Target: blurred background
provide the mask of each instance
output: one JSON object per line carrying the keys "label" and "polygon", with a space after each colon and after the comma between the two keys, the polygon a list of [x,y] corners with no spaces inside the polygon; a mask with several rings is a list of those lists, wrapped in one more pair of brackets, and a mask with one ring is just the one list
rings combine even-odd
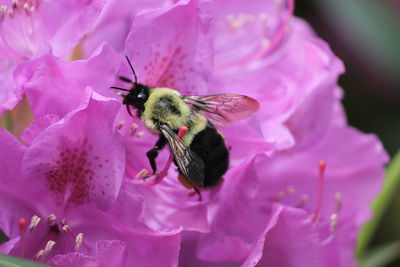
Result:
{"label": "blurred background", "polygon": [[[400,0],[303,0],[296,2],[295,14],[309,22],[321,38],[328,42],[337,56],[343,60],[346,67],[346,73],[340,77],[339,83],[345,92],[344,104],[350,124],[364,132],[377,134],[393,160],[400,147]],[[400,156],[391,163],[390,173],[386,178],[384,191],[373,205],[377,215],[371,223],[362,232],[357,253],[362,267],[383,266],[400,266]]]}

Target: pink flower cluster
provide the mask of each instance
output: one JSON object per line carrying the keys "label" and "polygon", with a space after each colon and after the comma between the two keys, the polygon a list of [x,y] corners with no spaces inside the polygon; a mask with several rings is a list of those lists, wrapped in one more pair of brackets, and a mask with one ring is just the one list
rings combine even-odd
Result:
{"label": "pink flower cluster", "polygon": [[[25,94],[35,119],[21,136],[22,143],[4,129],[0,130],[0,229],[9,237],[8,241],[0,245],[0,252],[58,266],[317,266],[353,266],[355,242],[359,228],[370,216],[368,205],[381,188],[387,156],[376,136],[362,133],[348,126],[341,103],[342,91],[337,84],[337,78],[344,70],[343,64],[303,20],[293,17],[293,0],[180,0],[151,0],[141,1],[119,0],[2,0],[0,9],[0,112],[13,108]],[[132,77],[124,55],[131,59],[140,82],[150,86],[174,88],[184,94],[236,93],[248,95],[260,101],[261,109],[256,115],[221,130],[230,149],[230,166],[222,184],[205,191],[201,202],[177,181],[177,172],[172,168],[162,183],[148,187],[138,175],[143,169],[151,169],[145,155],[157,139],[144,128],[139,119],[130,117],[117,94],[109,86],[127,86],[117,79],[118,75]],[[161,164],[167,161],[168,154],[166,150],[156,159]],[[71,56],[80,60],[69,61]]]}

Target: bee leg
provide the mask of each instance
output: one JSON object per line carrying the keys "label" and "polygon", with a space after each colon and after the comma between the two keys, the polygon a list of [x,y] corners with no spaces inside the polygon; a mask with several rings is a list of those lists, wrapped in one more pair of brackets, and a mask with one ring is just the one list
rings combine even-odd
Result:
{"label": "bee leg", "polygon": [[[161,172],[156,174],[156,178],[151,182],[146,184],[151,186],[157,184],[162,181],[162,180],[167,174],[171,164],[172,164],[174,157],[173,153],[171,153],[166,164],[164,168]],[[155,146],[156,147],[158,147],[158,151],[159,150],[165,146],[166,142],[166,138],[162,135],[160,135],[160,137]],[[178,137],[181,139],[188,130],[187,126],[183,126],[179,128]],[[153,170],[153,175],[155,174],[157,170],[155,162],[155,157],[151,159],[151,157],[148,156],[151,165]],[[150,156],[151,156],[152,150],[150,150],[147,154],[150,152]],[[146,177],[147,178],[151,176]]]}
{"label": "bee leg", "polygon": [[149,160],[153,173],[151,174],[154,175],[157,171],[157,167],[156,162],[155,160],[158,155],[158,151],[162,149],[166,144],[166,140],[164,136],[160,134],[159,138],[154,147],[147,152],[146,155]]}
{"label": "bee leg", "polygon": [[201,192],[198,188],[194,188],[194,191],[189,193],[189,195],[190,197],[196,194],[198,195],[198,201],[202,201],[202,197]]}
{"label": "bee leg", "polygon": [[189,195],[190,196],[194,196],[192,195],[198,194],[198,200],[201,201],[202,201],[202,197],[201,192],[198,188],[192,186],[186,177],[181,173],[178,175],[178,179],[179,181],[185,188],[190,189],[194,189],[194,192],[190,192]]}

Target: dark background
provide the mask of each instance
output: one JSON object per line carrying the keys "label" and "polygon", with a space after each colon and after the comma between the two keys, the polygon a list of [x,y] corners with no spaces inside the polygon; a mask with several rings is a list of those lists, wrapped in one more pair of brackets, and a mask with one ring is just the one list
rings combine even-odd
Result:
{"label": "dark background", "polygon": [[[318,35],[329,43],[336,55],[343,60],[346,67],[346,73],[340,77],[339,83],[346,93],[343,101],[350,124],[364,132],[377,134],[385,148],[392,158],[399,150],[400,146],[400,11],[400,1],[370,0],[305,0],[296,2],[295,15],[303,18],[310,23]],[[398,187],[395,194],[391,198],[390,204],[386,207],[385,214],[377,229],[369,246],[369,251],[388,243],[400,240],[400,191]],[[373,265],[376,266],[400,266],[400,248],[397,259],[390,264]]]}

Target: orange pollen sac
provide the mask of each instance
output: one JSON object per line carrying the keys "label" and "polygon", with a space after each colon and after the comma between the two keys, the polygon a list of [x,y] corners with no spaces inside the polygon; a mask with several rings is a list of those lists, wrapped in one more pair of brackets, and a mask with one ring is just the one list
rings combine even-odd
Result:
{"label": "orange pollen sac", "polygon": [[188,129],[189,130],[187,126],[181,126],[178,133],[178,137],[181,138],[186,134],[187,131],[188,133]]}

